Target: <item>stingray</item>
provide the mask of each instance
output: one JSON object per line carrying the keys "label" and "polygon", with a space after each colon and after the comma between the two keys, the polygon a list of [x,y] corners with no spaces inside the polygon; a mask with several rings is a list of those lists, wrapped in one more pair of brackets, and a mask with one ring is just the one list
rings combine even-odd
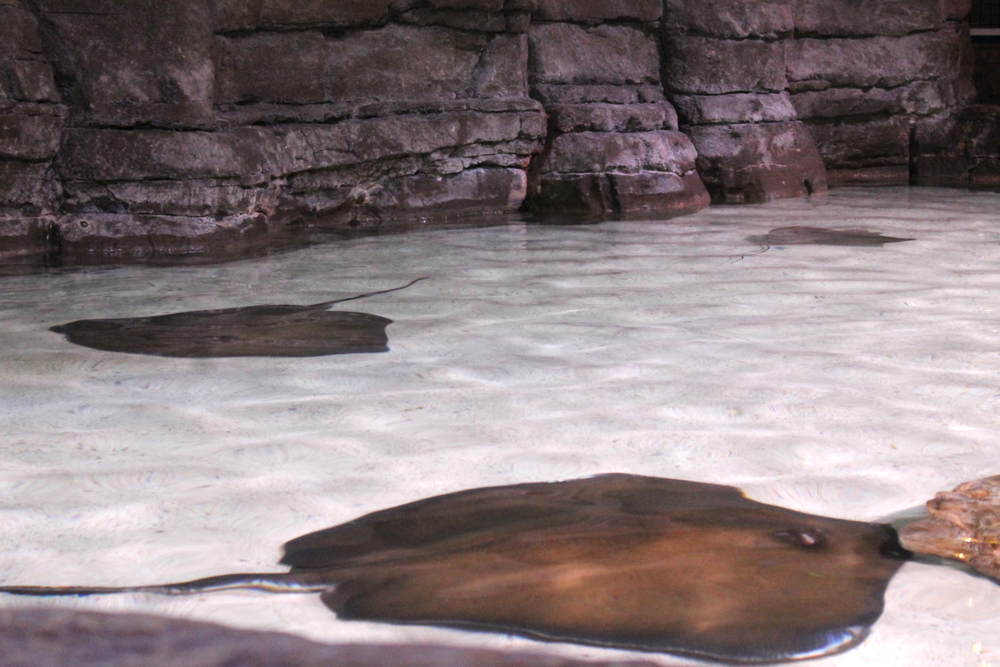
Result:
{"label": "stingray", "polygon": [[420,278],[400,287],[305,306],[287,305],[263,305],[213,310],[191,311],[148,317],[83,320],[51,327],[52,332],[64,334],[70,342],[90,348],[107,351],[184,358],[244,357],[253,356],[280,357],[308,357],[342,354],[386,352],[388,340],[385,329],[393,320],[368,313],[328,310],[332,305],[404,289],[425,278]]}
{"label": "stingray", "polygon": [[746,239],[753,243],[766,246],[814,245],[855,246],[879,246],[889,243],[894,243],[915,240],[907,238],[884,236],[880,233],[861,229],[828,229],[805,226],[777,227],[764,235],[752,236]]}
{"label": "stingray", "polygon": [[623,474],[607,474],[579,480],[482,488],[447,494],[368,514],[352,521],[291,540],[284,547],[282,563],[292,567],[288,573],[225,575],[181,583],[121,588],[6,586],[0,592],[31,595],[84,595],[129,592],[183,594],[238,587],[321,592],[321,601],[341,618],[408,624],[425,624],[511,633],[539,639],[684,655],[735,663],[768,663],[834,654],[859,644],[882,611],[884,589],[907,555],[890,526],[814,516],[752,501],[735,487]]}

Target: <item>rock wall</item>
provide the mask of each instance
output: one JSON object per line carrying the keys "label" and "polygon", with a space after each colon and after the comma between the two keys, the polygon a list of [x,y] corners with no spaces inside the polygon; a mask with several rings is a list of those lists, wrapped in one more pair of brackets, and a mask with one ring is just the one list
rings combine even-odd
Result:
{"label": "rock wall", "polygon": [[689,138],[678,131],[676,111],[666,100],[661,83],[661,59],[658,41],[658,23],[663,11],[661,0],[602,2],[591,0],[540,0],[529,31],[529,80],[531,97],[542,102],[550,122],[544,151],[531,164],[529,205],[536,211],[554,213],[662,215],[692,212],[709,205],[708,194],[695,170],[696,151]]}
{"label": "rock wall", "polygon": [[56,169],[64,194],[52,231],[64,251],[95,252],[112,244],[116,252],[139,256],[168,252],[198,252],[265,239],[278,227],[298,220],[362,226],[392,212],[432,215],[517,209],[525,195],[527,162],[546,133],[542,106],[526,97],[528,14],[517,0],[441,0],[432,4],[412,1],[302,2],[221,0],[214,5],[198,0],[171,0],[169,12],[156,3],[121,4],[108,0],[33,0],[70,112]]}
{"label": "rock wall", "polygon": [[138,258],[178,253],[223,253],[273,241],[277,233],[304,225],[367,229],[395,217],[434,218],[531,210],[546,213],[667,216],[696,210],[708,204],[707,188],[717,202],[753,202],[823,191],[830,182],[902,183],[914,172],[918,182],[962,182],[962,178],[941,176],[940,158],[950,151],[960,113],[972,98],[965,0],[325,0],[135,0],[0,0],[0,256],[35,253],[57,258],[97,255]]}
{"label": "rock wall", "polygon": [[798,121],[788,91],[786,51],[794,42],[793,5],[783,0],[665,0],[663,31],[666,87],[678,110],[683,130],[690,135],[699,154],[697,168],[717,203],[749,203],[826,191],[825,168],[804,125]]}
{"label": "rock wall", "polygon": [[946,116],[918,126],[913,140],[913,179],[915,183],[922,185],[990,190],[1000,192],[1000,105],[973,105],[952,116]]}
{"label": "rock wall", "polygon": [[[168,254],[216,253],[266,242],[291,225],[371,227],[392,216],[433,217],[518,211],[527,195],[530,157],[547,149],[534,170],[532,206],[543,211],[674,214],[703,208],[709,202],[694,168],[694,154],[659,86],[660,61],[656,35],[659,1],[647,2],[637,11],[590,2],[518,0],[357,0],[342,2],[275,0],[171,0],[169,12],[153,2],[116,3],[111,0],[0,0],[15,19],[2,24],[18,39],[9,39],[10,80],[31,61],[34,91],[6,93],[21,125],[2,146],[23,186],[0,185],[6,200],[0,223],[9,248],[75,258],[97,254],[137,258]],[[552,111],[550,132],[543,102]]]}
{"label": "rock wall", "polygon": [[910,181],[911,143],[916,133],[955,116],[974,99],[971,45],[966,20],[971,9],[970,0],[796,0],[793,6],[796,37],[786,48],[787,75],[792,102],[799,118],[807,124],[827,168],[830,184],[854,183],[904,185]]}
{"label": "rock wall", "polygon": [[58,189],[52,173],[52,164],[60,147],[60,134],[66,114],[55,85],[52,69],[46,59],[35,18],[15,0],[0,0],[0,222],[0,255],[21,252],[41,253],[46,247],[48,227],[45,217],[53,211],[57,203]]}
{"label": "rock wall", "polygon": [[[690,134],[699,153],[699,171],[718,202],[758,201],[819,191],[829,184],[858,183],[888,185],[906,184],[910,181],[911,140],[920,125],[933,125],[954,117],[975,98],[967,19],[971,6],[968,0],[683,0],[667,0],[663,25],[667,91],[678,109],[683,129]],[[816,163],[816,149],[827,173]]]}

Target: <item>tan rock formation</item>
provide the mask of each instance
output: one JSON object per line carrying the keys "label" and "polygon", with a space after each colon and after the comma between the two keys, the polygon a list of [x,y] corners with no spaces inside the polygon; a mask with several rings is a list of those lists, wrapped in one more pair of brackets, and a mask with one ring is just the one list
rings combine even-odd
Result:
{"label": "tan rock formation", "polygon": [[926,505],[931,516],[908,525],[900,531],[901,542],[905,548],[916,553],[934,555],[961,561],[990,577],[1000,580],[1000,475],[964,483],[949,492],[940,492]]}

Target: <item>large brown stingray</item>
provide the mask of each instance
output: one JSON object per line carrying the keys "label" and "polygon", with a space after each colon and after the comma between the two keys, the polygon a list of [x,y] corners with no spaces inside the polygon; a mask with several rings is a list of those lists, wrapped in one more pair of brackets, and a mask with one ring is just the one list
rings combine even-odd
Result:
{"label": "large brown stingray", "polygon": [[150,317],[80,320],[52,327],[51,331],[64,334],[70,342],[97,350],[173,357],[202,358],[262,356],[277,357],[306,357],[358,353],[388,352],[385,328],[392,320],[369,313],[328,310],[335,304],[399,290],[418,282],[421,278],[401,287],[306,306],[284,305],[264,305],[224,309],[183,312]]}
{"label": "large brown stingray", "polygon": [[37,595],[77,595],[123,592],[184,593],[234,587],[321,590],[323,602],[341,618],[462,627],[518,634],[541,639],[680,654],[737,663],[777,662],[837,653],[860,643],[882,611],[884,590],[905,556],[890,526],[818,517],[752,501],[734,487],[622,474],[610,474],[572,481],[482,488],[439,496],[374,513],[288,542],[282,562],[293,568],[286,574],[235,574],[163,586],[46,588],[17,586],[0,588],[2,592]]}
{"label": "large brown stingray", "polygon": [[753,243],[768,246],[807,245],[866,246],[879,246],[889,243],[909,241],[914,239],[884,236],[880,233],[861,229],[828,229],[805,226],[787,226],[773,229],[765,235],[751,236],[747,240]]}

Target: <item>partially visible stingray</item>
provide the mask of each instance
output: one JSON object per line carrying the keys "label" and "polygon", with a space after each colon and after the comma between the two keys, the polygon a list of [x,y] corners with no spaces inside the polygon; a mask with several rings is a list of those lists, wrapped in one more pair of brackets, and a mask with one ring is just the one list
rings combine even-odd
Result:
{"label": "partially visible stingray", "polygon": [[828,229],[805,226],[787,226],[773,229],[765,235],[751,236],[747,240],[753,243],[766,246],[809,245],[862,246],[879,246],[889,243],[894,243],[915,240],[910,238],[884,236],[880,233],[861,229]]}
{"label": "partially visible stingray", "polygon": [[438,496],[378,512],[287,542],[282,563],[291,566],[290,573],[228,575],[175,584],[120,588],[7,586],[1,592],[32,595],[80,595],[129,592],[181,594],[236,587],[323,592],[320,599],[341,618],[467,628],[517,634],[539,639],[679,654],[734,663],[769,663],[829,655],[860,644],[882,611],[885,587],[905,558],[892,527],[809,515],[749,500],[734,487],[622,474],[608,474],[579,480],[483,488]]}
{"label": "partially visible stingray", "polygon": [[150,317],[80,320],[52,327],[51,331],[64,334],[70,342],[97,350],[183,358],[207,358],[261,356],[274,357],[307,357],[342,354],[386,352],[388,340],[385,329],[393,320],[368,313],[328,310],[332,305],[404,289],[423,279],[419,278],[404,286],[306,306],[284,305],[264,305],[214,310],[190,311]]}

